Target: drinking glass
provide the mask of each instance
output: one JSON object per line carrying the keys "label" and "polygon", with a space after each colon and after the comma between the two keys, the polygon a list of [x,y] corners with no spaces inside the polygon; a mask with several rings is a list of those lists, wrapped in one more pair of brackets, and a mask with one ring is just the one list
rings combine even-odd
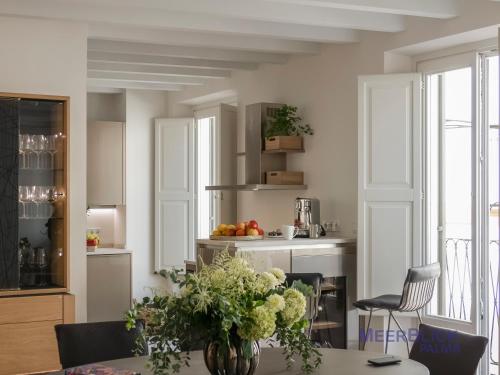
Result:
{"label": "drinking glass", "polygon": [[44,135],[35,135],[33,136],[35,148],[34,146],[34,152],[36,153],[37,159],[37,168],[38,168],[42,169],[47,168],[47,162],[44,157],[45,155],[49,156],[46,153],[48,146],[48,141],[46,136]]}
{"label": "drinking glass", "polygon": [[23,136],[25,137],[24,142],[27,158],[27,162],[25,162],[25,167],[28,168],[33,169],[38,167],[38,161],[37,156],[35,151],[36,147],[35,142],[35,136],[33,135],[27,135],[27,134]]}
{"label": "drinking glass", "polygon": [[21,201],[23,210],[23,218],[29,218],[35,216],[33,210],[32,201],[33,203],[33,187],[29,186],[19,186],[19,200]]}
{"label": "drinking glass", "polygon": [[23,134],[19,134],[19,165],[21,169],[22,169],[26,168],[25,155],[25,146],[24,141],[25,143],[25,137]]}
{"label": "drinking glass", "polygon": [[57,151],[57,142],[58,136],[57,134],[55,135],[51,135],[47,137],[48,142],[48,146],[47,148],[51,158],[50,163],[51,161],[51,168],[54,169],[55,167],[55,155]]}

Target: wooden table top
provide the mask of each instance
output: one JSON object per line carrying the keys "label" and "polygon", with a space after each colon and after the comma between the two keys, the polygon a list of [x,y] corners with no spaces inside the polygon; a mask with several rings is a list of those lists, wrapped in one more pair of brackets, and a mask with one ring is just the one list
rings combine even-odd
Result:
{"label": "wooden table top", "polygon": [[[406,375],[429,375],[429,371],[424,365],[409,359],[405,359],[399,364],[381,367],[375,367],[368,364],[367,360],[384,356],[385,354],[352,350],[334,349],[320,349],[322,356],[322,363],[320,367],[314,374],[321,375]],[[300,374],[300,368],[298,364],[288,371],[286,368],[286,362],[281,349],[277,348],[263,348],[260,357],[260,362],[255,375],[259,375]],[[98,363],[100,364],[121,369],[126,369],[138,372],[142,375],[152,375],[152,372],[144,368],[148,357],[136,357]],[[191,352],[191,358],[190,367],[183,367],[180,372],[181,375],[195,375],[209,374],[204,363],[202,351]],[[54,374],[65,374],[61,371]]]}

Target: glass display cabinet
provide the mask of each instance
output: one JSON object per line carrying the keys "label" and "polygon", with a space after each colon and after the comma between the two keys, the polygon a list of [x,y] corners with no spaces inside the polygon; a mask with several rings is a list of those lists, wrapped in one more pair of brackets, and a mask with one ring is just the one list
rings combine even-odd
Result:
{"label": "glass display cabinet", "polygon": [[66,292],[68,276],[67,200],[68,196],[67,185],[68,177],[67,162],[68,148],[67,131],[68,97],[39,96],[19,97],[0,94],[0,295],[16,290],[18,294],[27,294]]}

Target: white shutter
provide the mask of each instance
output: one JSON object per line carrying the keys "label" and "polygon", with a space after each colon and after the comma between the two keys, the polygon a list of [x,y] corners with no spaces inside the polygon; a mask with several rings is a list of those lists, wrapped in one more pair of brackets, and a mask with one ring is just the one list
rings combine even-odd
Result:
{"label": "white shutter", "polygon": [[194,258],[194,204],[195,200],[194,155],[194,120],[190,118],[177,118],[175,119],[156,119],[155,124],[155,271],[173,267],[184,267],[184,260]]}
{"label": "white shutter", "polygon": [[397,74],[391,75],[363,76],[359,78],[358,87],[358,238],[357,279],[358,299],[369,298],[384,294],[400,294],[408,268],[421,263],[422,210],[421,175],[422,165],[421,136],[421,74]]}

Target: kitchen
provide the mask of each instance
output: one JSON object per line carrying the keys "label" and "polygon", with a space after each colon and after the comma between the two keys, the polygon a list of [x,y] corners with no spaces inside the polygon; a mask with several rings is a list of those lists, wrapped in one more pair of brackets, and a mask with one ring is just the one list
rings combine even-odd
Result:
{"label": "kitchen", "polygon": [[[18,330],[29,328],[52,341],[36,350],[30,346],[26,352],[40,352],[35,371],[56,368],[54,324],[120,319],[131,304],[157,289],[172,287],[159,274],[162,269],[182,268],[188,273],[223,249],[249,258],[258,271],[275,266],[292,273],[321,273],[324,278],[321,310],[315,321],[315,341],[326,347],[358,349],[361,330],[366,327],[369,313],[352,307],[356,300],[386,293],[400,293],[409,267],[435,256],[419,238],[434,227],[423,227],[425,211],[411,185],[420,183],[417,161],[425,159],[416,150],[423,139],[393,124],[368,131],[366,101],[373,94],[390,95],[380,88],[394,87],[392,94],[409,93],[413,95],[384,109],[395,111],[398,103],[414,115],[419,81],[457,65],[481,60],[480,68],[494,64],[499,4],[489,0],[478,0],[480,5],[465,2],[463,11],[436,9],[418,17],[409,9],[383,14],[383,20],[364,18],[358,24],[377,23],[376,32],[334,28],[328,26],[290,27],[287,32],[261,24],[235,33],[181,30],[164,8],[162,21],[169,25],[137,25],[39,17],[34,3],[31,14],[11,1],[9,16],[1,17],[2,43],[8,51],[0,65],[7,73],[0,81],[6,97],[28,102],[40,110],[48,102],[56,109],[34,115],[53,125],[36,130],[21,111],[17,187],[15,192],[19,229],[10,240],[17,252],[9,255],[20,262],[21,284],[0,292],[0,307],[23,312],[22,306],[40,306],[41,314],[0,319],[0,332],[20,345]],[[444,318],[450,327],[486,335],[499,342],[491,287],[499,277],[485,268],[483,278],[493,282],[479,284],[479,270],[469,281],[455,280],[466,287],[465,300],[446,294],[446,283],[439,284],[439,312],[427,310],[426,322]],[[450,237],[440,251],[457,250],[461,257],[477,265],[473,249],[484,249],[468,231]],[[299,141],[288,133],[268,134],[268,124],[284,117],[303,131]],[[478,311],[468,290],[480,290],[489,301],[485,322],[476,321]],[[481,228],[494,226],[498,213],[496,200],[483,204]],[[388,326],[388,316],[375,314],[371,325],[381,332]],[[416,316],[397,315],[405,331],[418,325]],[[455,319],[449,305],[464,303],[467,317]],[[404,342],[389,343],[389,353],[407,356]],[[383,352],[386,339],[366,343],[367,350]],[[0,361],[21,352],[1,347]],[[78,19],[91,16],[66,6],[60,5]],[[495,255],[497,238],[483,238]],[[497,359],[497,344],[490,349],[491,364]],[[127,4],[121,5],[133,20],[133,11]],[[393,118],[380,111],[374,119]],[[10,38],[8,30],[25,30]],[[338,9],[314,5],[329,13]],[[449,58],[447,67],[433,67]],[[453,122],[449,128],[467,129]],[[153,9],[142,10],[154,18]],[[463,58],[471,52],[476,60]],[[420,8],[436,6],[416,4]]]}

